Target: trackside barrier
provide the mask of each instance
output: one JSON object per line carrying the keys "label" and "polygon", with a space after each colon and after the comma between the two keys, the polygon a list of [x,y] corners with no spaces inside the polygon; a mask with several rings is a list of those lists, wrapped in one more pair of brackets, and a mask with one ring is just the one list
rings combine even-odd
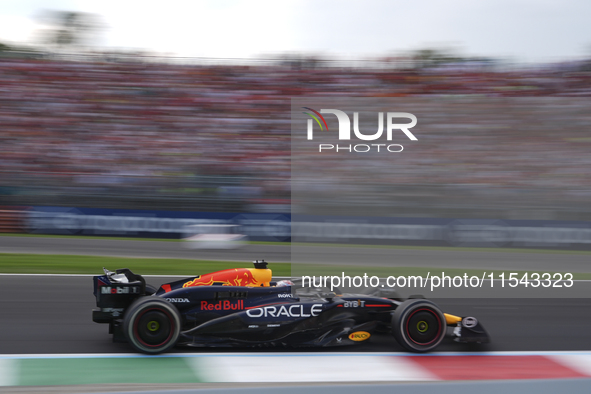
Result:
{"label": "trackside barrier", "polygon": [[39,207],[31,207],[27,214],[26,223],[28,231],[32,233],[64,235],[94,235],[125,236],[151,238],[186,238],[197,234],[191,229],[200,228],[237,228],[234,233],[242,235],[253,241],[285,242],[290,240],[291,232],[291,218],[289,214],[273,213],[194,212],[176,211],[117,210],[91,208]]}
{"label": "trackside barrier", "polygon": [[[346,217],[272,213],[192,212],[170,211],[116,210],[88,208],[32,207],[26,212],[25,223],[28,232],[41,234],[126,236],[150,238],[186,238],[196,235],[191,229],[213,227],[220,228],[235,228],[234,233],[242,235],[252,241],[346,243],[393,245],[493,247],[531,247],[591,249],[591,222],[577,221],[468,219],[436,218]],[[15,230],[14,216],[3,219],[4,231]],[[219,237],[220,232],[206,231],[211,234],[217,234],[216,241],[228,236]]]}
{"label": "trackside barrier", "polygon": [[0,233],[20,233],[24,232],[23,217],[23,211],[17,210],[12,210],[0,209]]}

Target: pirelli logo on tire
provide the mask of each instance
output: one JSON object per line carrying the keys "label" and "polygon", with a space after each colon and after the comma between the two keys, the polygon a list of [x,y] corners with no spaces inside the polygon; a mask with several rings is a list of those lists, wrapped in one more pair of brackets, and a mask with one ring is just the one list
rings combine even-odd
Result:
{"label": "pirelli logo on tire", "polygon": [[351,340],[356,342],[363,341],[364,341],[370,338],[371,334],[367,332],[363,331],[357,331],[352,333],[347,337]]}

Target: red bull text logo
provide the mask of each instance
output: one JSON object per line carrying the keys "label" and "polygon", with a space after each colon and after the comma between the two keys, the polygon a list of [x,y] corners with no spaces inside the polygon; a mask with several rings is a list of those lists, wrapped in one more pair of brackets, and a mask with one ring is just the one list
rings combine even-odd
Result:
{"label": "red bull text logo", "polygon": [[222,310],[244,310],[244,301],[240,300],[233,302],[229,300],[224,300],[216,303],[210,303],[206,301],[201,301],[201,310],[205,311]]}

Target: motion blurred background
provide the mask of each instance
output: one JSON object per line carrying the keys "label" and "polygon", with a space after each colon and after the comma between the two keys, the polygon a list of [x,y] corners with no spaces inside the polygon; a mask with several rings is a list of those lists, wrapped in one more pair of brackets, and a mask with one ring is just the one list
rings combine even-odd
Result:
{"label": "motion blurred background", "polygon": [[[222,223],[239,219],[211,213],[247,213],[281,230],[260,235],[260,240],[290,240],[287,224],[291,209],[310,215],[354,215],[349,206],[334,203],[333,195],[341,193],[339,174],[325,172],[328,199],[299,207],[291,200],[290,99],[301,97],[331,97],[428,99],[438,124],[450,126],[416,130],[423,147],[392,169],[367,159],[380,189],[360,187],[374,196],[375,217],[442,219],[528,220],[527,226],[587,229],[591,218],[590,131],[591,115],[586,99],[591,93],[591,32],[584,18],[591,6],[584,1],[521,1],[514,2],[424,1],[412,3],[383,1],[263,2],[169,2],[166,6],[133,2],[101,2],[101,6],[79,1],[0,1],[0,207],[0,230],[58,233],[181,236],[180,224],[172,230],[152,229],[139,224],[96,224],[97,217],[171,217]],[[494,120],[484,124],[446,116],[446,108],[435,103],[457,98]],[[581,242],[549,242],[550,246],[588,245],[591,240],[587,230],[574,235]],[[368,183],[367,174],[344,172],[347,184]],[[57,225],[55,218],[62,214],[91,216],[95,222],[63,220]],[[301,192],[318,190],[313,182],[297,186]],[[542,235],[519,245],[543,245]]]}
{"label": "motion blurred background", "polygon": [[[98,274],[103,266],[113,270],[123,266],[145,275],[196,275],[262,258],[269,260],[276,276],[320,274],[319,261],[331,266],[323,274],[374,275],[478,275],[509,272],[569,272],[586,281],[568,290],[519,288],[455,289],[450,293],[403,288],[399,295],[425,294],[456,315],[478,317],[493,338],[491,346],[458,348],[451,340],[440,351],[565,351],[590,349],[588,307],[589,252],[570,253],[578,249],[591,249],[591,23],[591,2],[584,0],[415,0],[282,0],[170,0],[163,2],[129,0],[0,0],[0,234],[1,273]],[[95,304],[88,276],[40,277],[0,276],[3,280],[1,352],[33,358],[42,353],[128,353],[128,345],[112,343],[106,328],[92,322],[89,313]],[[321,156],[313,150],[294,150],[292,129],[304,136],[306,120],[299,107],[361,109],[362,130],[374,132],[376,110],[416,113],[415,142],[401,136],[405,150],[399,154],[346,153]],[[149,382],[142,359],[135,357],[129,371],[106,359],[106,369],[90,367],[97,376],[73,373],[69,365],[50,358],[32,372],[22,369],[20,383],[9,359],[0,360],[0,384],[41,384],[94,383],[117,382],[116,372]],[[475,357],[444,371],[460,371],[453,379],[481,378],[512,370],[516,379],[590,376],[586,352],[569,362],[586,372],[564,374],[564,368],[535,355],[509,363]],[[208,229],[234,231],[250,241],[274,241],[273,245],[252,243],[235,250],[186,250],[183,242],[152,242],[89,237],[21,237],[22,233],[181,239]],[[374,366],[341,355],[336,363],[321,361],[353,380],[367,380]],[[268,358],[291,382],[322,379],[323,369],[310,362],[308,375],[294,373],[293,365]],[[386,361],[397,373],[385,379],[412,379],[397,356]],[[378,352],[402,350],[379,341],[359,349]],[[163,368],[161,374],[168,387],[179,375]],[[279,376],[249,359],[246,363],[272,378]],[[250,370],[233,365],[219,374],[242,371],[241,380]]]}

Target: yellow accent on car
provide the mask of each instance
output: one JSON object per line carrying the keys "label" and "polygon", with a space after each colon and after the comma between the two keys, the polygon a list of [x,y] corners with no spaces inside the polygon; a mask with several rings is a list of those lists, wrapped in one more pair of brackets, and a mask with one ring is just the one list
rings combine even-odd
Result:
{"label": "yellow accent on car", "polygon": [[462,321],[462,318],[454,315],[444,313],[444,314],[446,321],[447,324],[450,325],[456,324]]}
{"label": "yellow accent on car", "polygon": [[267,287],[270,286],[270,283],[272,279],[272,270],[270,269],[264,268],[266,269],[249,268],[248,270],[250,271],[256,280],[260,285],[258,286],[263,286]]}
{"label": "yellow accent on car", "polygon": [[355,341],[355,342],[367,340],[371,335],[370,333],[363,331],[359,331],[352,333],[348,336],[350,340]]}

